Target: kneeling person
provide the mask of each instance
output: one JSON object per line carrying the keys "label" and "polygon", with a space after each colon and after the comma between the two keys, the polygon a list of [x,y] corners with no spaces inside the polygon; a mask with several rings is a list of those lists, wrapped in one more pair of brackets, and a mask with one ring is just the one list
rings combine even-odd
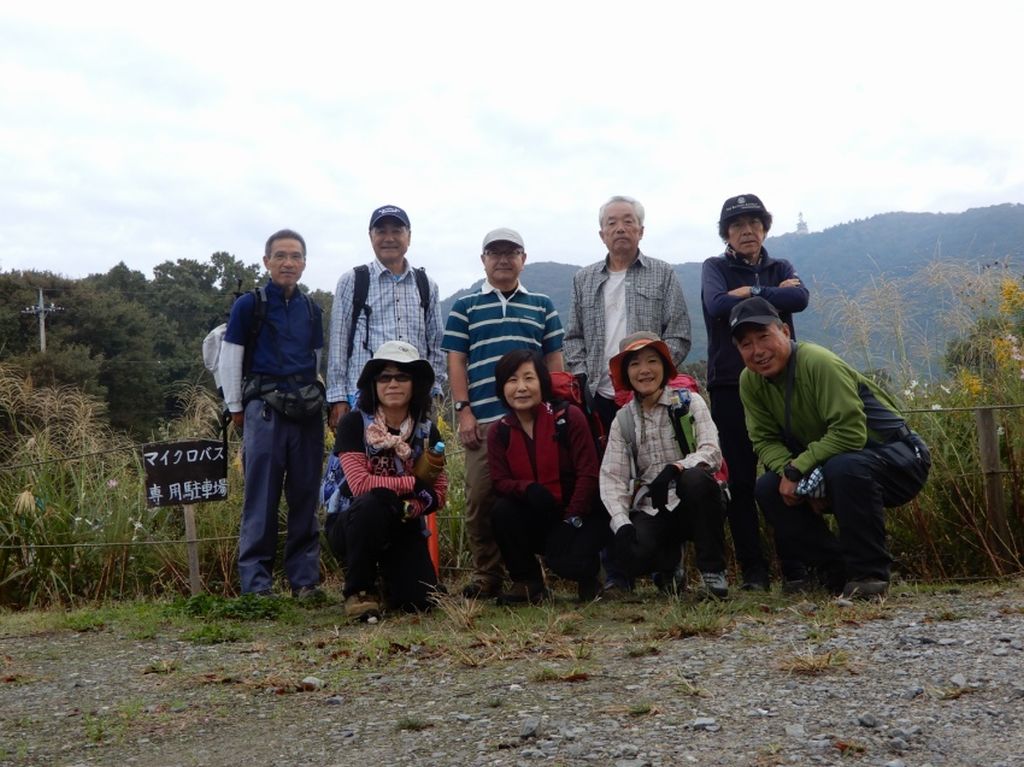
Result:
{"label": "kneeling person", "polygon": [[586,417],[576,405],[552,401],[552,378],[540,352],[520,348],[504,355],[495,366],[496,395],[510,412],[490,426],[487,441],[489,472],[498,498],[492,510],[492,528],[504,562],[513,581],[513,588],[499,597],[501,603],[537,602],[547,594],[536,554],[542,554],[546,565],[557,575],[577,582],[579,598],[585,602],[597,597],[598,552],[607,533],[602,514],[597,514],[598,461],[596,448]]}
{"label": "kneeling person", "polygon": [[[795,343],[773,304],[755,296],[735,305],[730,316],[731,333],[746,367],[740,375],[740,392],[751,442],[767,471],[756,481],[756,498],[774,531],[777,549],[790,590],[801,589],[812,569],[830,588],[847,596],[865,597],[884,594],[889,583],[891,556],[886,545],[884,509],[904,504],[916,496],[926,482],[931,462],[927,446],[907,425],[891,396],[828,349],[805,342]],[[821,515],[830,510],[840,528],[838,540]]]}
{"label": "kneeling person", "polygon": [[423,515],[433,513],[444,504],[448,481],[443,469],[432,482],[423,479],[417,464],[426,449],[441,439],[435,425],[428,419],[434,375],[429,363],[420,359],[416,348],[402,341],[388,341],[381,345],[359,375],[356,409],[343,416],[337,427],[334,451],[339,458],[343,476],[329,506],[326,522],[328,543],[345,570],[345,614],[359,619],[380,613],[380,601],[377,589],[378,567],[382,573],[388,607],[409,611],[429,609],[431,593],[438,583],[429,554]]}
{"label": "kneeling person", "polygon": [[641,332],[622,339],[619,352],[609,363],[610,376],[617,390],[632,390],[634,398],[617,413],[609,433],[608,444],[600,471],[600,496],[611,517],[616,565],[633,576],[654,572],[662,589],[672,585],[684,541],[693,540],[705,594],[725,598],[729,591],[725,572],[722,491],[714,475],[722,464],[717,432],[706,404],[699,395],[683,392],[691,401],[685,410],[679,393],[666,385],[677,373],[666,344],[653,333]]}

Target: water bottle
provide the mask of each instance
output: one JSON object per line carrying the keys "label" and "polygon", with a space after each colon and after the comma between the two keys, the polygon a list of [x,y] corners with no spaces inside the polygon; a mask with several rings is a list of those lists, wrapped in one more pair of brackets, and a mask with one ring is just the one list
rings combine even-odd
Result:
{"label": "water bottle", "polygon": [[415,463],[413,469],[413,475],[419,479],[433,486],[445,465],[445,445],[444,441],[439,441],[434,445],[424,450]]}

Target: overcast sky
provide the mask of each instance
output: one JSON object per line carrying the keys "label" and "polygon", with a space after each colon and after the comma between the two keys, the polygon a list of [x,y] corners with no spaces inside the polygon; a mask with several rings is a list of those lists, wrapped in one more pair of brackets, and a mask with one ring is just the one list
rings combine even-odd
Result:
{"label": "overcast sky", "polygon": [[285,225],[299,230],[309,243],[305,284],[332,291],[340,271],[371,259],[366,227],[373,207],[390,202],[408,210],[413,230],[410,262],[426,266],[445,296],[481,277],[480,242],[487,229],[510,225],[524,235],[530,260],[588,264],[605,255],[597,233],[597,208],[611,194],[635,195],[648,208],[643,250],[673,263],[700,260],[721,251],[715,225],[724,198],[749,191],[760,195],[776,218],[775,234],[794,230],[800,211],[813,231],[890,210],[958,212],[973,207],[1024,200],[1024,128],[1020,60],[1024,5],[1018,2],[700,3],[519,2],[512,3],[72,3],[2,3],[0,15],[0,269],[46,269],[72,277],[106,271],[120,261],[149,275],[158,262],[227,251],[247,262],[259,260],[266,235]]}

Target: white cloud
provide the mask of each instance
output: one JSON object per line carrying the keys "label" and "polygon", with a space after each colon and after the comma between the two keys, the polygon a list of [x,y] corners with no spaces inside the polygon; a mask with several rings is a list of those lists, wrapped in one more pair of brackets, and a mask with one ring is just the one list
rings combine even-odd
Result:
{"label": "white cloud", "polygon": [[738,3],[694,8],[674,3],[527,3],[495,7],[476,3],[250,6],[206,2],[154,8],[124,3],[36,5],[0,10],[0,231],[6,242],[2,268],[52,270],[74,276],[106,270],[121,260],[145,272],[163,260],[227,250],[249,262],[258,259],[267,233],[286,225],[302,231],[311,247],[307,283],[330,290],[341,271],[370,257],[365,231],[370,210],[386,201],[405,206],[414,221],[412,260],[427,267],[447,294],[480,276],[479,245],[484,231],[505,224],[522,230],[532,259],[586,264],[602,254],[596,231],[596,208],[612,193],[638,196],[649,210],[645,249],[673,261],[703,259],[719,250],[715,224],[723,198],[756,191],[775,212],[778,232],[792,230],[801,210],[814,230],[889,210],[955,210],[1022,199],[1024,187],[1024,141],[1015,79],[1017,39],[1024,12],[1011,3],[927,4]]}

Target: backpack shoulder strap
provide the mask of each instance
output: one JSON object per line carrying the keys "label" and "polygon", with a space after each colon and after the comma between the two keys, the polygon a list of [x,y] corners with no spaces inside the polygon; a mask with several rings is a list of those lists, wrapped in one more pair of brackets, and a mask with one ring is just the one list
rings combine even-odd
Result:
{"label": "backpack shoulder strap", "polygon": [[637,449],[635,438],[635,418],[632,409],[632,403],[628,403],[620,409],[617,419],[621,436],[626,443],[634,460],[636,459]]}
{"label": "backpack shoulder strap", "polygon": [[260,285],[252,289],[253,301],[253,307],[249,330],[244,347],[243,362],[243,378],[247,378],[251,370],[253,351],[258,338],[263,328],[267,314],[267,300],[265,286]]}
{"label": "backpack shoulder strap", "polygon": [[361,313],[365,313],[369,320],[370,308],[366,303],[369,290],[369,266],[364,264],[354,267],[354,283],[351,320],[347,345],[347,355],[351,358],[353,352],[357,323]]}
{"label": "backpack shoulder strap", "polygon": [[429,280],[423,267],[413,268],[414,275],[420,299],[420,303],[423,314],[424,328],[424,340],[425,348],[423,351],[423,359],[429,360],[431,355],[431,351],[427,342],[428,314],[431,306],[430,295],[430,285]]}
{"label": "backpack shoulder strap", "polygon": [[413,268],[415,279],[420,299],[420,303],[425,317],[431,303],[430,298],[430,287],[429,280],[423,267]]}
{"label": "backpack shoulder strap", "polygon": [[670,418],[677,442],[684,457],[690,454],[695,448],[696,444],[693,426],[693,417],[690,411],[691,393],[688,389],[674,389],[678,401],[670,407]]}
{"label": "backpack shoulder strap", "polygon": [[552,402],[552,406],[555,428],[556,440],[565,447],[570,447],[568,431],[568,409],[574,404],[567,401]]}

